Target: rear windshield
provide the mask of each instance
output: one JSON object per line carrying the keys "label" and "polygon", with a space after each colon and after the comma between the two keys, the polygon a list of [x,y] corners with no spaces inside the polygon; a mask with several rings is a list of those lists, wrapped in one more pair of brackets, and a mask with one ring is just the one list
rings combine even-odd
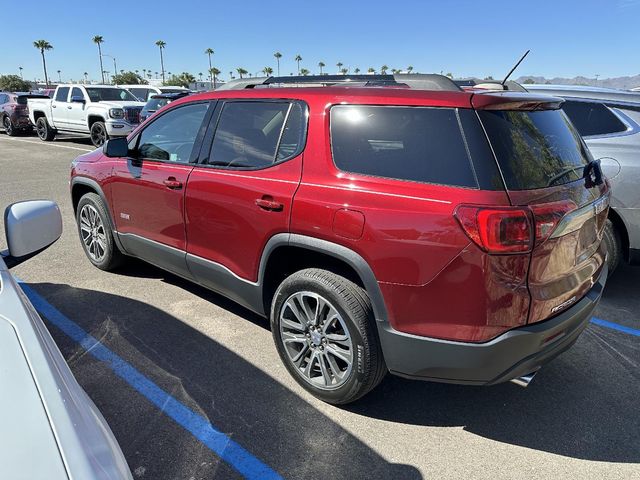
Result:
{"label": "rear windshield", "polygon": [[451,108],[428,108],[418,107],[341,105],[331,108],[331,140],[334,162],[340,170],[367,175],[410,181],[477,188],[478,184],[462,134],[457,111]]}
{"label": "rear windshield", "polygon": [[160,90],[163,93],[182,93],[186,91],[183,89],[177,89],[167,88],[161,87]]}
{"label": "rear windshield", "polygon": [[152,98],[147,102],[146,107],[147,110],[153,111],[157,110],[171,102],[170,101],[170,99],[164,98]]}
{"label": "rear windshield", "polygon": [[534,112],[520,111],[482,111],[478,112],[493,148],[508,190],[524,190],[542,188],[565,184],[582,178],[584,166],[592,159],[581,138],[564,113],[560,109]]}
{"label": "rear windshield", "polygon": [[139,100],[126,90],[119,88],[97,88],[87,87],[86,90],[90,98],[91,102],[110,101],[137,101]]}

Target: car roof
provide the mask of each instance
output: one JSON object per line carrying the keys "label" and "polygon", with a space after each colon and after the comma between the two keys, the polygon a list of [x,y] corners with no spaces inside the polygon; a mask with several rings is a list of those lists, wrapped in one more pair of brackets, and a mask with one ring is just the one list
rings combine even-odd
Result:
{"label": "car roof", "polygon": [[525,85],[527,90],[542,93],[546,93],[563,97],[599,100],[609,102],[640,103],[640,92],[635,92],[608,88],[588,86],[562,85],[536,84]]}

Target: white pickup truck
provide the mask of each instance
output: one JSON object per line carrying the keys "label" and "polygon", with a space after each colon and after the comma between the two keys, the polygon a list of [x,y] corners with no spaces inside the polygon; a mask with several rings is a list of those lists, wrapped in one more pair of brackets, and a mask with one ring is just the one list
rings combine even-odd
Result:
{"label": "white pickup truck", "polygon": [[127,136],[140,122],[140,113],[145,103],[140,101],[126,90],[115,86],[71,84],[58,86],[52,99],[29,99],[28,104],[30,121],[35,125],[39,138],[44,141],[50,141],[54,139],[57,132],[85,133],[90,134],[93,145],[99,147],[110,137]]}

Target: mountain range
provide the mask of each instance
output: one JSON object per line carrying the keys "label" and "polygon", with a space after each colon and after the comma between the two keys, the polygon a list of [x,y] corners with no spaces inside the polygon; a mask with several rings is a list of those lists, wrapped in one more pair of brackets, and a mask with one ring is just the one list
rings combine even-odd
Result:
{"label": "mountain range", "polygon": [[517,82],[522,84],[527,83],[545,84],[545,83],[565,85],[583,85],[622,89],[626,90],[631,88],[640,87],[640,74],[632,76],[626,76],[611,78],[590,78],[582,76],[578,76],[571,78],[567,78],[557,77],[548,79],[542,76],[522,76],[516,79]]}

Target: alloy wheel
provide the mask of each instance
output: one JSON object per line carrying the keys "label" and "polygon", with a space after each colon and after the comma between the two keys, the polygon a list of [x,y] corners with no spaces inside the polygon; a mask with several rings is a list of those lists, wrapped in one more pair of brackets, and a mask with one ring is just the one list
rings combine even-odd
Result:
{"label": "alloy wheel", "polygon": [[106,139],[106,130],[101,124],[95,125],[95,123],[91,130],[91,140],[94,146],[99,147],[105,143]]}
{"label": "alloy wheel", "polygon": [[99,263],[104,259],[107,251],[107,239],[103,222],[98,212],[94,206],[87,204],[82,207],[80,214],[80,231],[83,244],[87,253],[92,260]]}
{"label": "alloy wheel", "polygon": [[303,379],[315,387],[326,390],[334,390],[343,385],[348,379],[353,367],[354,354],[353,343],[344,319],[332,304],[327,299],[313,292],[303,291],[291,295],[284,303],[280,312],[280,326],[279,333],[288,358],[297,370]]}

